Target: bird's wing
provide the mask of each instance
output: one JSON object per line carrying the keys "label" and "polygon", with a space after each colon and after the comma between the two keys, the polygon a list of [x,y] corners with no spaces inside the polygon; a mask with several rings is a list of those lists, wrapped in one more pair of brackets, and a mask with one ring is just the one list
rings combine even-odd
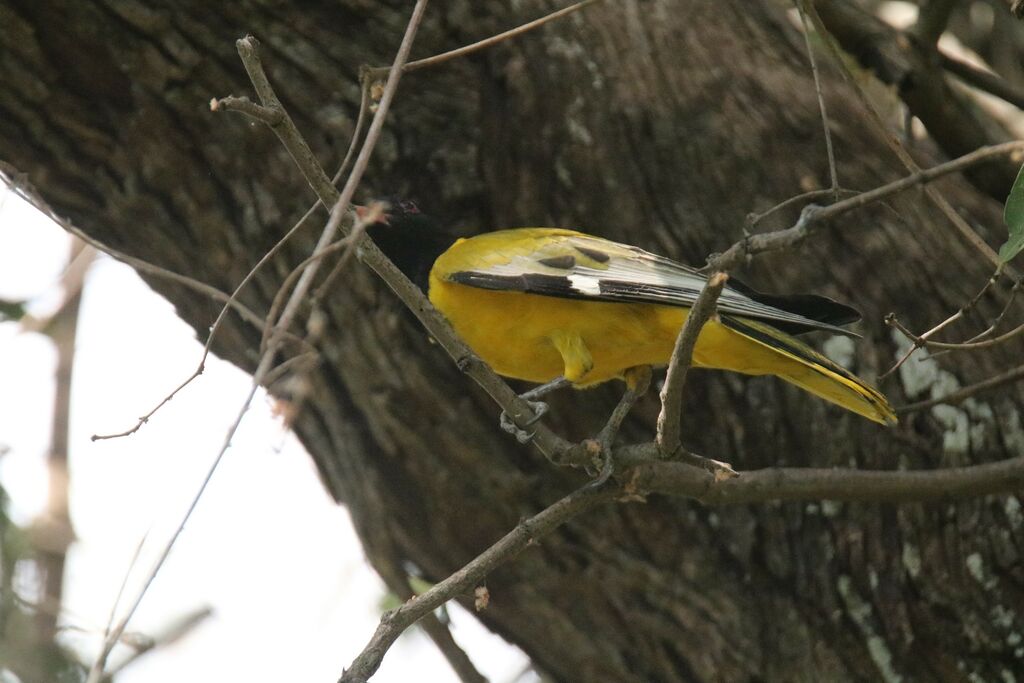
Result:
{"label": "bird's wing", "polygon": [[[517,291],[556,297],[627,303],[646,303],[686,307],[692,306],[708,279],[692,268],[639,248],[568,230],[539,228],[522,228],[488,233],[460,241],[437,261],[434,272],[444,280],[483,289]],[[848,335],[852,333],[831,323],[852,321],[860,318],[854,309],[822,297],[803,295],[794,298],[803,310],[799,313],[758,301],[759,293],[743,286],[739,288],[726,286],[717,303],[718,312],[763,320],[794,333],[817,328]],[[774,303],[786,303],[786,297],[763,295]]]}

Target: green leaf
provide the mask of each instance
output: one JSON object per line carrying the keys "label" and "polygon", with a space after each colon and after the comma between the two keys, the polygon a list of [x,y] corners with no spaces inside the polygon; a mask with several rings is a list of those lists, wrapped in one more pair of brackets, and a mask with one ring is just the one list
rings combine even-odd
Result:
{"label": "green leaf", "polygon": [[11,321],[17,321],[24,317],[26,311],[24,305],[25,301],[13,301],[0,299],[0,322]]}
{"label": "green leaf", "polygon": [[1006,202],[1004,212],[1004,220],[1009,230],[1009,239],[1000,247],[999,254],[1000,260],[1005,263],[1011,260],[1024,249],[1024,167],[1023,165],[1014,182]]}

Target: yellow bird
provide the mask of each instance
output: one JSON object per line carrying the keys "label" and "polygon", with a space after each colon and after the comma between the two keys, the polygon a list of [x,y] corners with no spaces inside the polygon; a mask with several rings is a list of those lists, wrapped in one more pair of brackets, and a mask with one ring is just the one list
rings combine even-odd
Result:
{"label": "yellow bird", "polygon": [[[581,389],[623,376],[631,367],[667,365],[681,327],[707,279],[694,269],[635,247],[563,228],[523,228],[502,230],[459,240],[449,236],[411,202],[395,202],[380,222],[367,229],[371,237],[398,267],[425,292],[470,347],[500,375],[536,383],[553,383],[563,379]],[[718,300],[717,313],[702,329],[693,353],[693,365],[754,375],[774,375],[817,396],[881,424],[894,424],[897,418],[887,399],[878,391],[792,335],[815,330],[851,335],[839,326],[860,319],[856,310],[823,297],[811,295],[779,296],[759,293],[731,279]]]}

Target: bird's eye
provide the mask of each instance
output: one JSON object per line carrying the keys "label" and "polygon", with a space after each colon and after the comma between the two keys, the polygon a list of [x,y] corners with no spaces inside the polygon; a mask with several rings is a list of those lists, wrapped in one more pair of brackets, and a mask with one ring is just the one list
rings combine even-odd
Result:
{"label": "bird's eye", "polygon": [[410,214],[416,214],[420,213],[419,207],[417,206],[415,202],[409,200],[405,200],[398,203],[403,212]]}

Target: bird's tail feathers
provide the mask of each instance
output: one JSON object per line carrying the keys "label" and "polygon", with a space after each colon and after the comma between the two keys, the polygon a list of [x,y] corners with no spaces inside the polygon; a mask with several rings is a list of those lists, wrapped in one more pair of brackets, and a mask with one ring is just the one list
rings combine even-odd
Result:
{"label": "bird's tail feathers", "polygon": [[768,348],[792,361],[782,365],[771,373],[819,397],[876,422],[886,425],[895,425],[898,419],[891,405],[883,394],[834,362],[788,334],[756,321],[721,316],[721,321],[725,326],[750,340]]}

